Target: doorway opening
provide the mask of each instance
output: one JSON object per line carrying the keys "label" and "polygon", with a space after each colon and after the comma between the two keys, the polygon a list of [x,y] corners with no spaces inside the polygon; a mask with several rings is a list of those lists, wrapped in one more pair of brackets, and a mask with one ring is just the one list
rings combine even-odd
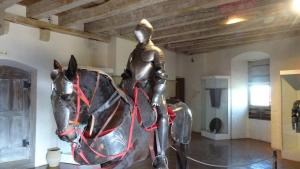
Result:
{"label": "doorway opening", "polygon": [[6,60],[0,60],[0,138],[0,167],[10,168],[29,167],[34,164],[35,132],[35,96],[35,85],[32,85],[35,80],[35,70],[32,68],[17,62]]}

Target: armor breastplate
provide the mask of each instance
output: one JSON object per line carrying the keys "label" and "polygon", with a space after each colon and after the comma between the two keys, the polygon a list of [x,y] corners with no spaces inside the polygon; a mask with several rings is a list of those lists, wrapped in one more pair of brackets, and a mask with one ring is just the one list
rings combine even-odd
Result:
{"label": "armor breastplate", "polygon": [[[131,118],[129,114],[124,117],[124,118],[123,122],[116,128],[111,132],[103,136],[94,138],[93,143],[90,145],[92,149],[96,150],[98,152],[107,156],[109,157],[105,157],[91,156],[93,158],[89,159],[89,160],[91,164],[97,164],[101,163],[102,164],[110,161],[114,159],[116,157],[110,157],[108,156],[113,156],[123,152],[126,150],[128,143],[128,138],[131,120]],[[90,150],[86,144],[82,141],[80,147],[85,151],[90,151]],[[94,155],[93,153],[90,154]]]}
{"label": "armor breastplate", "polygon": [[[103,164],[109,162],[113,160],[116,160],[116,157],[112,157],[114,156],[124,152],[126,150],[129,143],[128,137],[130,133],[131,117],[131,116],[130,112],[127,112],[127,113],[123,120],[121,124],[112,131],[105,135],[98,137],[97,137],[92,140],[87,140],[90,142],[94,142],[90,144],[90,147],[99,153],[100,153],[107,156],[108,157],[103,157],[97,156],[92,152],[88,154],[86,154],[91,165],[92,164]],[[132,138],[133,143],[145,132],[143,128],[141,128],[136,118],[134,120],[134,129]],[[80,143],[80,149],[85,152],[90,152],[90,148],[82,141]],[[147,136],[148,138],[148,133]]]}
{"label": "armor breastplate", "polygon": [[153,70],[153,66],[152,62],[154,59],[154,54],[156,54],[152,51],[136,50],[133,54],[132,59],[130,63],[130,70],[134,79],[138,81],[148,80],[149,79],[151,75]]}

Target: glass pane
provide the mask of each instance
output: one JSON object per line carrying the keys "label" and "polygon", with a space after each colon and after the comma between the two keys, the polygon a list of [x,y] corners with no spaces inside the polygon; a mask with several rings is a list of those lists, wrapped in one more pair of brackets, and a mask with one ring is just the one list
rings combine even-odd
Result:
{"label": "glass pane", "polygon": [[250,86],[250,105],[255,106],[270,106],[271,97],[271,93],[270,85],[264,84],[255,84]]}

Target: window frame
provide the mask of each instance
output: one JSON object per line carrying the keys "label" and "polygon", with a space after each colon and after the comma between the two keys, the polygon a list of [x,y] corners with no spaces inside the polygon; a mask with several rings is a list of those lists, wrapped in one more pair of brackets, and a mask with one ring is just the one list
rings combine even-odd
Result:
{"label": "window frame", "polygon": [[[248,66],[248,104],[248,118],[251,119],[266,120],[270,121],[271,119],[271,106],[272,102],[271,98],[272,94],[272,89],[270,81],[270,72],[269,70],[268,77],[267,79],[266,77],[266,81],[253,81],[249,79],[250,78],[251,78],[249,73],[251,68],[267,65],[270,67],[270,62],[266,63],[263,61],[261,61],[265,63],[260,64],[262,65],[258,64],[255,66],[250,66],[248,62]],[[269,106],[267,106],[251,105],[251,94],[250,87],[253,85],[257,85],[255,84],[269,85],[270,87],[270,101]]]}

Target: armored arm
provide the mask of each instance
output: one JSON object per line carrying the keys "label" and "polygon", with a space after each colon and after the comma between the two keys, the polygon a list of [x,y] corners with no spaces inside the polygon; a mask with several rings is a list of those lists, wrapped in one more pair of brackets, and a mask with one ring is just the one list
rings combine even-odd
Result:
{"label": "armored arm", "polygon": [[162,51],[160,50],[158,50],[154,58],[154,66],[155,70],[154,77],[154,83],[152,100],[152,104],[153,106],[157,106],[160,105],[161,100],[161,96],[164,94],[166,86],[167,75],[165,71],[164,62],[164,55]]}
{"label": "armored arm", "polygon": [[132,74],[129,67],[132,60],[132,58],[133,54],[131,53],[128,59],[126,67],[124,71],[121,75],[122,79],[127,79],[131,77],[132,75]]}

